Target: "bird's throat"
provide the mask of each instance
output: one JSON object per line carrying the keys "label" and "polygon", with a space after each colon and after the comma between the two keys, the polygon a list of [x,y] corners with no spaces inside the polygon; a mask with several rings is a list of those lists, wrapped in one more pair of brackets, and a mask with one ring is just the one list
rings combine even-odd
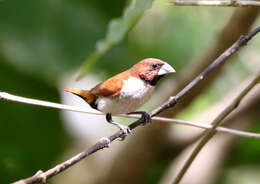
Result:
{"label": "bird's throat", "polygon": [[157,83],[164,75],[157,75],[159,76],[155,76],[151,81],[147,81],[150,85],[155,86]]}

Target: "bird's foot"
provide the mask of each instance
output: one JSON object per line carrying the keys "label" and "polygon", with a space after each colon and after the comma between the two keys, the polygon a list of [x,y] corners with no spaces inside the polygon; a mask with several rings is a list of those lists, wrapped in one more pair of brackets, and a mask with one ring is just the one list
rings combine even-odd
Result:
{"label": "bird's foot", "polygon": [[123,132],[120,136],[121,140],[120,138],[120,141],[123,141],[130,132],[131,134],[131,129],[127,126],[126,126],[119,124],[118,125],[121,131],[122,129]]}
{"label": "bird's foot", "polygon": [[123,132],[120,136],[121,139],[119,140],[123,141],[127,135],[131,132],[131,129],[127,126],[122,125],[112,120],[112,118],[111,113],[107,113],[106,116],[106,120],[110,123],[114,125],[115,125],[120,128],[120,130],[124,131]]}
{"label": "bird's foot", "polygon": [[152,118],[151,118],[150,114],[149,114],[145,112],[144,112],[141,117],[141,118],[143,121],[144,122],[140,125],[144,125],[143,126],[147,124],[147,123],[151,123],[152,122]]}
{"label": "bird's foot", "polygon": [[144,111],[138,111],[134,112],[127,113],[129,114],[141,114],[141,118],[139,119],[142,123],[140,124],[143,126],[147,124],[147,123],[151,123],[152,122],[152,118],[151,118],[150,114]]}

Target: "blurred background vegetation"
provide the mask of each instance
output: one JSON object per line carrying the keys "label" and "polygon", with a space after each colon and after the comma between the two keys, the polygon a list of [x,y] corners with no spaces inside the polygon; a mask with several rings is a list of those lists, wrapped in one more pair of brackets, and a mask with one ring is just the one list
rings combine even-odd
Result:
{"label": "blurred background vegetation", "polygon": [[[4,91],[12,94],[55,102],[62,102],[63,95],[71,96],[64,94],[61,88],[68,86],[67,79],[77,84],[75,75],[79,70],[83,63],[95,50],[97,42],[105,38],[109,23],[112,19],[122,17],[125,8],[131,2],[119,0],[112,1],[54,0],[0,0],[0,91]],[[173,78],[169,79],[173,82],[180,71],[187,71],[187,77],[193,70],[195,58],[205,55],[210,47],[218,40],[218,36],[236,9],[232,8],[179,7],[167,6],[165,0],[155,0],[152,7],[147,10],[132,29],[125,36],[120,44],[116,44],[95,62],[87,72],[102,80],[124,70],[145,57],[155,57],[166,61],[176,69],[177,73]],[[79,140],[70,130],[64,121],[68,121],[64,115],[57,110],[5,101],[0,101],[0,146],[0,183],[9,183],[34,174],[39,169],[46,170],[84,149],[86,145],[90,145],[97,141]],[[179,118],[192,120],[225,97],[232,89],[241,84],[243,80],[259,68],[259,60],[260,36],[256,36],[243,51],[236,55],[232,62],[227,64],[212,83],[208,85],[193,103],[178,114]],[[252,183],[259,181],[260,159],[260,140],[240,138],[232,141],[236,143],[229,146],[226,156],[218,159],[222,164],[214,171],[215,176],[202,183]],[[92,164],[85,161],[49,181],[49,183],[102,183],[98,178],[102,170],[104,179],[109,166],[104,169],[102,163],[94,161],[96,157],[105,157],[102,161],[115,159],[108,152],[120,152],[122,143],[115,143],[115,147],[99,153],[91,158]],[[168,152],[166,157],[158,156],[150,165],[149,169],[142,171],[143,175],[137,183],[160,183],[163,176],[177,155]],[[260,116],[255,114],[247,123],[249,130],[259,132]],[[96,130],[97,138],[107,135]],[[251,26],[260,25],[258,18]],[[181,132],[188,127],[176,127]],[[127,184],[127,176],[120,176]],[[157,94],[154,103],[159,102]],[[87,174],[88,169],[92,170],[92,174]],[[181,145],[182,141],[172,144]],[[253,111],[260,110],[254,106]],[[118,157],[117,162],[123,162]],[[168,85],[168,89],[175,86]],[[148,105],[147,110],[153,106]],[[160,83],[166,83],[166,79]],[[156,91],[160,96],[160,90]],[[124,161],[126,168],[128,163]],[[231,28],[234,32],[238,30]],[[105,120],[101,123],[105,125]],[[126,139],[131,139],[131,135]]]}

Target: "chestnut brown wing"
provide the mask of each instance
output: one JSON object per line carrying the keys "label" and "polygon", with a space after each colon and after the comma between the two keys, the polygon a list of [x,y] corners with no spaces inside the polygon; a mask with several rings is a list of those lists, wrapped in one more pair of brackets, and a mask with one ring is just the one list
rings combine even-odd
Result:
{"label": "chestnut brown wing", "polygon": [[120,93],[123,86],[125,79],[126,81],[129,77],[130,76],[129,71],[125,71],[125,72],[120,73],[116,75],[115,76],[110,78],[102,83],[99,84],[90,90],[91,93],[96,96],[110,97],[111,98],[116,96]]}

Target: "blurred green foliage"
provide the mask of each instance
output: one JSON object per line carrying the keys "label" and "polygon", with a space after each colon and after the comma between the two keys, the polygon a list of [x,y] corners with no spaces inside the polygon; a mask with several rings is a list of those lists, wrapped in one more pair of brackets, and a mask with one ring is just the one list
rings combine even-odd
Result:
{"label": "blurred green foliage", "polygon": [[[117,0],[111,1],[97,0],[93,1],[77,0],[2,0],[0,6],[0,90],[23,96],[59,102],[60,97],[57,87],[57,81],[65,72],[77,71],[86,57],[91,55],[95,49],[97,42],[109,33],[109,21],[123,16],[127,1]],[[145,12],[141,19],[126,36],[124,32],[131,27],[126,26],[116,39],[115,44],[125,36],[124,42],[114,46],[93,65],[89,72],[102,75],[105,77],[113,75],[128,68],[139,60],[148,57],[157,57],[168,62],[178,71],[187,66],[188,62],[205,51],[215,39],[217,34],[224,24],[228,16],[232,13],[233,9],[224,8],[180,7],[165,7],[165,0],[158,0],[153,2],[153,7]],[[70,141],[69,137],[64,129],[58,110],[22,104],[6,101],[0,101],[0,128],[1,132],[0,137],[1,146],[0,153],[0,183],[8,183],[32,175],[39,169],[45,170],[53,166]],[[238,84],[249,73],[240,59],[222,77],[190,108],[184,116],[187,117],[200,112],[215,102],[234,86]],[[241,143],[244,149],[251,153],[240,150],[236,157],[236,162],[246,155],[250,155],[249,163],[259,162],[258,156],[259,152],[257,140],[249,143]],[[165,161],[160,164],[155,163],[148,172],[145,179],[146,183],[158,183],[159,178],[169,163]],[[146,8],[150,7],[151,0]]]}
{"label": "blurred green foliage", "polygon": [[[124,5],[124,1],[119,1],[113,11],[104,11],[108,2],[104,2],[87,3],[83,1],[38,1],[28,0],[22,1],[16,0],[0,1],[0,91],[4,91],[23,96],[51,101],[60,101],[60,96],[56,84],[57,79],[64,71],[68,71],[79,66],[82,61],[95,43],[96,40],[104,34],[105,30],[105,25],[112,17],[120,15]],[[1,114],[0,127],[1,132],[0,137],[1,146],[0,153],[0,183],[9,183],[34,174],[40,169],[45,171],[55,164],[69,142],[69,138],[61,121],[59,111],[47,108],[28,105],[5,101],[0,101]]]}
{"label": "blurred green foliage", "polygon": [[8,61],[12,63],[22,71],[43,79],[48,81],[53,84],[57,77],[63,72],[78,67],[92,49],[97,39],[101,37],[105,33],[106,27],[106,23],[114,16],[118,16],[121,14],[124,1],[118,1],[113,11],[109,11],[105,9],[103,2],[99,1],[92,2],[78,1],[40,1],[26,0],[24,1],[14,0],[0,2],[0,37],[2,41],[1,45],[3,54],[7,57]]}
{"label": "blurred green foliage", "polygon": [[[244,175],[238,176],[240,175],[233,176],[240,178],[240,179],[244,177],[249,173],[246,172],[252,172],[251,169],[258,171],[259,169],[260,161],[259,157],[260,149],[260,142],[258,139],[242,138],[234,145],[234,146],[229,154],[232,155],[228,160],[227,158],[224,169],[220,172],[218,178],[215,183],[218,184],[224,184],[228,183],[228,178],[236,168],[240,169],[244,167],[245,168],[251,166],[251,168],[247,170],[246,168],[244,171]],[[250,131],[255,132],[260,132],[260,116],[255,118],[253,125],[250,129]],[[251,177],[252,181],[256,179]],[[259,111],[259,107],[257,110]],[[234,174],[238,174],[240,173],[236,173]],[[242,182],[240,183],[244,183],[246,182]]]}
{"label": "blurred green foliage", "polygon": [[[16,103],[8,101],[1,101],[0,104],[1,113],[0,126],[0,143],[1,147],[0,152],[0,171],[1,175],[0,179],[0,183],[10,183],[21,178],[32,175],[40,169],[46,170],[58,159],[57,155],[61,154],[68,142],[68,137],[61,123],[58,111],[56,110]],[[58,90],[40,80],[30,77],[18,71],[9,65],[1,63],[0,73],[0,77],[1,91],[11,91],[15,94],[35,98],[40,98],[52,101],[57,101],[59,98]],[[0,61],[2,62],[4,58],[1,58]]]}
{"label": "blurred green foliage", "polygon": [[105,39],[97,42],[96,46],[96,50],[86,59],[80,69],[80,74],[79,72],[78,79],[79,79],[85,76],[86,74],[90,69],[90,68],[93,64],[95,62],[105,53],[112,47],[117,44],[118,44],[123,40],[126,35],[136,24],[140,19],[146,10],[152,7],[153,0],[131,0],[129,4],[125,10],[124,11],[122,18],[117,18],[110,21],[106,35]]}

